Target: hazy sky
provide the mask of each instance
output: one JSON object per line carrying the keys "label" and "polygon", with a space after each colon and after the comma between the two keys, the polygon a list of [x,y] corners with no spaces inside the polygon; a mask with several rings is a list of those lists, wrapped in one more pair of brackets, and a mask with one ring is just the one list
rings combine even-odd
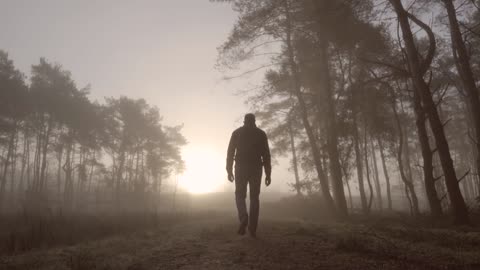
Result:
{"label": "hazy sky", "polygon": [[184,133],[190,143],[186,150],[192,155],[208,150],[212,160],[206,170],[218,170],[215,176],[224,177],[224,157],[231,132],[241,124],[241,117],[248,109],[240,98],[232,94],[242,85],[237,82],[225,82],[221,80],[222,75],[214,69],[217,53],[216,48],[225,41],[237,17],[228,4],[212,3],[207,0],[12,0],[0,0],[0,49],[7,51],[17,67],[29,76],[31,65],[38,63],[40,56],[59,63],[72,74],[79,88],[91,83],[91,98],[99,100],[108,97],[126,96],[146,99],[148,103],[158,106],[168,125],[185,124]]}

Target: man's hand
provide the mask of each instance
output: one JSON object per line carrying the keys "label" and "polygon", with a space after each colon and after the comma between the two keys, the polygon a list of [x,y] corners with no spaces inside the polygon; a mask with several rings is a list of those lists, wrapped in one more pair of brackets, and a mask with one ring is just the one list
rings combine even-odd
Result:
{"label": "man's hand", "polygon": [[271,176],[266,176],[265,181],[266,186],[268,187],[271,183]]}
{"label": "man's hand", "polygon": [[228,180],[233,183],[234,181],[234,176],[232,172],[229,172],[228,175]]}

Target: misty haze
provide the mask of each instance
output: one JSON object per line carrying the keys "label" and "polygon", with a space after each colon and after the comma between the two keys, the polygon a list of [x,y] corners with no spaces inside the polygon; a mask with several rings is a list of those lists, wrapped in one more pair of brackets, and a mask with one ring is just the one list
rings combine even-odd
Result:
{"label": "misty haze", "polygon": [[53,0],[2,0],[0,11],[0,270],[15,269],[130,269],[404,269],[480,269],[480,0],[136,0],[73,1]]}

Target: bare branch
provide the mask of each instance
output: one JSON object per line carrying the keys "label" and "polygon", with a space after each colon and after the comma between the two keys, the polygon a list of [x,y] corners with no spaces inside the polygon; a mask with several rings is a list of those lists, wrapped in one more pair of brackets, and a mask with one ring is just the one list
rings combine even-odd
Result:
{"label": "bare branch", "polygon": [[240,74],[232,76],[225,76],[223,79],[227,81],[242,77],[249,74],[253,73],[262,69],[270,67],[279,65],[281,63],[271,63],[273,64],[264,65],[254,69],[246,71]]}
{"label": "bare branch", "polygon": [[460,182],[464,179],[470,174],[470,170],[469,168],[467,172],[465,172],[465,174],[457,180],[459,181],[457,182]]}
{"label": "bare branch", "polygon": [[406,12],[407,15],[409,19],[410,19],[416,24],[424,30],[427,34],[429,41],[429,48],[426,56],[420,68],[421,73],[422,77],[427,71],[431,65],[432,62],[436,51],[436,43],[435,36],[431,28],[412,14],[408,12]]}
{"label": "bare branch", "polygon": [[442,125],[444,127],[453,119],[450,118],[446,120]]}
{"label": "bare branch", "polygon": [[409,72],[406,70],[402,68],[385,62],[381,62],[381,61],[364,58],[361,58],[359,59],[365,62],[378,65],[385,66],[397,72],[400,76],[404,76],[405,77],[409,76]]}

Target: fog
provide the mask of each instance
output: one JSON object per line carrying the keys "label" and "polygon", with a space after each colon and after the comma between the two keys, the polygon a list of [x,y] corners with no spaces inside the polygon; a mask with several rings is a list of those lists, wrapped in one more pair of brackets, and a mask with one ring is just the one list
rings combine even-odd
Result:
{"label": "fog", "polygon": [[102,1],[20,0],[1,2],[0,21],[0,269],[446,269],[476,269],[480,263],[478,251],[480,196],[480,100],[478,88],[480,77],[480,1],[325,0],[176,0]]}

